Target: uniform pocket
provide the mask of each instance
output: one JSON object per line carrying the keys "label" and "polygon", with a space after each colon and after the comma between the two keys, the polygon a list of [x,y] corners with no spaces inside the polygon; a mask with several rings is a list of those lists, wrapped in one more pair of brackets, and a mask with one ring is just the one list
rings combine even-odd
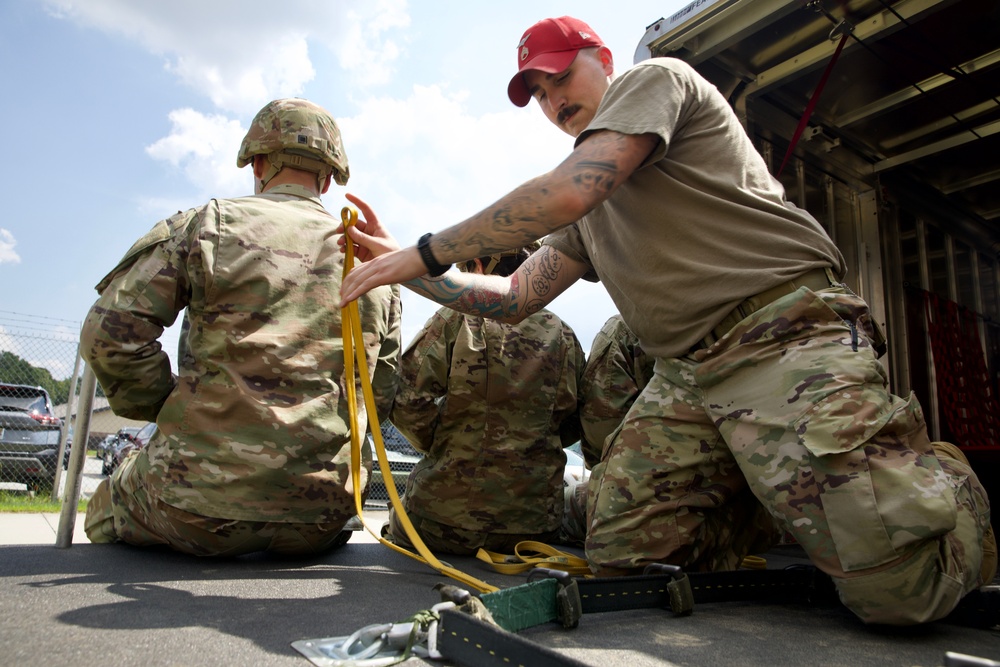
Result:
{"label": "uniform pocket", "polygon": [[920,406],[912,396],[907,401],[871,387],[857,386],[835,392],[813,407],[799,429],[801,444],[809,453],[818,495],[838,557],[845,572],[861,570],[887,563],[908,551],[907,547],[955,529],[957,508],[952,486],[930,448]]}

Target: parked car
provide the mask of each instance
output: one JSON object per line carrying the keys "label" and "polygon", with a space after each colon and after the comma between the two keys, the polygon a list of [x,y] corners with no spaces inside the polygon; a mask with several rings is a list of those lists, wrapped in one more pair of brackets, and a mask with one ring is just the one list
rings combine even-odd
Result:
{"label": "parked car", "polygon": [[[139,429],[127,428],[120,429],[119,436],[106,452],[102,463],[102,474],[110,476],[130,452],[146,445],[156,430],[156,423],[149,423]],[[134,434],[122,431],[135,430]]]}
{"label": "parked car", "polygon": [[[29,490],[44,493],[50,492],[54,483],[63,421],[54,414],[51,400],[46,390],[40,386],[0,383],[0,481],[26,484]],[[64,470],[68,462],[72,435],[70,431],[62,463]]]}
{"label": "parked car", "polygon": [[[388,461],[393,483],[398,495],[402,496],[405,490],[406,481],[410,473],[422,456],[400,435],[401,444],[394,438],[385,436],[385,430],[383,426],[383,435],[387,462]],[[383,474],[374,450],[374,443],[369,435],[366,441],[371,449],[373,464],[372,473],[369,484],[369,502],[388,503],[389,497]]]}

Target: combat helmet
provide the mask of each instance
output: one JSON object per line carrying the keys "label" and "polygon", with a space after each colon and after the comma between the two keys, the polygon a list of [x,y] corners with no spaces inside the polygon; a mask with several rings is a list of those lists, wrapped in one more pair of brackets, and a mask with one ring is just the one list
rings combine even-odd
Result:
{"label": "combat helmet", "polygon": [[323,108],[304,99],[295,98],[273,100],[258,112],[241,144],[237,159],[237,167],[242,168],[251,162],[254,155],[263,154],[268,156],[271,168],[261,181],[265,185],[284,165],[317,173],[320,186],[331,172],[336,184],[345,185],[349,177],[349,168],[339,129],[333,117]]}
{"label": "combat helmet", "polygon": [[[520,265],[533,253],[541,247],[540,241],[535,241],[522,247],[507,250],[478,258],[482,266],[483,275],[494,275],[507,276],[515,272]],[[474,260],[469,261],[459,265],[459,269],[465,272],[473,272],[475,267]]]}

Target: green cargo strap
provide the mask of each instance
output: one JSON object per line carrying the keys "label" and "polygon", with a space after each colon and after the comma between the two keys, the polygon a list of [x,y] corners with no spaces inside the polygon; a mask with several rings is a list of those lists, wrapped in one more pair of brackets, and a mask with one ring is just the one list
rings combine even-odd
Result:
{"label": "green cargo strap", "polygon": [[482,594],[480,599],[492,615],[497,625],[510,632],[515,632],[559,618],[556,600],[559,584],[554,578],[548,578],[513,587]]}

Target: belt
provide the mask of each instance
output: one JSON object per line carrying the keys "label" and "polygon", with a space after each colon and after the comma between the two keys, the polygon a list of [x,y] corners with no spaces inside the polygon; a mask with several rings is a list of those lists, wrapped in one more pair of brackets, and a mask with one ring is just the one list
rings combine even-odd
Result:
{"label": "belt", "polygon": [[746,299],[739,304],[727,315],[700,341],[691,348],[692,352],[699,349],[708,348],[734,328],[740,321],[780,298],[794,292],[803,287],[815,291],[841,286],[831,268],[824,268],[811,270],[795,279],[778,285]]}

